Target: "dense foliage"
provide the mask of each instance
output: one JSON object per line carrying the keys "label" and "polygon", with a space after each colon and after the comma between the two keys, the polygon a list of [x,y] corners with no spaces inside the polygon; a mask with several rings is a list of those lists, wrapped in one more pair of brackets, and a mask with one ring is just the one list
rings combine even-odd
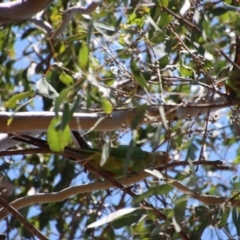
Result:
{"label": "dense foliage", "polygon": [[[225,95],[224,83],[230,74],[233,66],[237,69],[238,54],[235,42],[239,32],[239,22],[238,1],[182,1],[174,0],[144,1],[117,1],[105,0],[89,15],[77,14],[59,37],[54,39],[36,22],[28,20],[2,25],[0,33],[0,70],[1,110],[8,112],[23,112],[46,111],[63,112],[63,116],[56,118],[48,133],[53,139],[53,147],[57,150],[62,140],[55,131],[66,131],[63,136],[67,138],[65,145],[69,143],[70,129],[66,126],[76,110],[85,113],[99,113],[99,121],[115,112],[137,109],[129,127],[125,125],[125,118],[122,127],[113,131],[95,131],[94,126],[85,133],[85,137],[92,147],[102,149],[102,156],[107,154],[109,143],[116,146],[120,143],[141,148],[149,152],[156,151],[167,151],[177,163],[158,172],[151,170],[151,176],[130,186],[130,192],[117,186],[104,189],[89,190],[60,201],[33,204],[18,210],[24,217],[47,237],[53,239],[194,239],[207,238],[236,239],[240,237],[240,221],[238,197],[240,186],[240,180],[238,176],[239,144],[238,107],[222,107],[215,111],[209,106],[213,106],[216,97],[226,105],[237,98],[237,94]],[[7,198],[8,202],[34,194],[58,192],[70,186],[89,184],[105,180],[88,171],[83,165],[60,154],[49,154],[40,153],[1,157],[0,161],[1,175],[15,186],[14,194]],[[63,14],[58,10],[68,8],[79,1],[58,0],[53,2],[38,17],[42,23],[49,23],[54,30],[59,27]],[[20,236],[25,239],[34,239],[33,234],[13,216],[9,216],[1,219],[1,230],[11,239]],[[169,121],[168,114],[177,109],[180,104],[187,106],[192,103],[205,105],[206,114],[190,115],[193,105],[189,106],[189,115]],[[189,190],[173,187],[164,177],[169,176],[185,185]],[[148,115],[148,106],[158,107],[160,118]],[[33,148],[28,144],[19,144],[11,149],[13,150]],[[177,106],[167,111],[162,107],[166,102]],[[211,200],[208,196],[226,198],[221,202],[217,203]],[[230,67],[224,77],[219,72],[225,67]],[[45,140],[47,134],[43,133],[38,136]],[[231,199],[236,203],[231,206]],[[237,86],[233,91],[237,93]],[[103,219],[110,214],[109,218]]]}

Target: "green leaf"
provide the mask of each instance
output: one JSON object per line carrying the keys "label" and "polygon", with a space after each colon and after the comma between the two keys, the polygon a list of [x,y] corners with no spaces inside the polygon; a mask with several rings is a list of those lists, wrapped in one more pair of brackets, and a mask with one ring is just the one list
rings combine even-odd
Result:
{"label": "green leaf", "polygon": [[[161,223],[157,223],[157,227],[154,228],[151,232],[151,236],[152,238],[150,239],[158,240],[159,238],[160,233],[163,232],[169,232],[167,231],[171,228],[172,230],[172,223],[169,221],[162,221]],[[162,240],[167,238],[160,238]],[[178,239],[176,238],[171,238],[174,239]],[[171,237],[173,237],[172,234]]]}
{"label": "green leaf", "polygon": [[72,76],[69,75],[65,73],[61,73],[59,77],[59,78],[62,82],[68,86],[72,85],[73,84],[73,80]]}
{"label": "green leaf", "polygon": [[159,2],[160,6],[167,7],[169,3],[169,0],[160,0]]}
{"label": "green leaf", "polygon": [[127,23],[127,24],[134,25],[136,25],[141,28],[142,27],[144,23],[145,17],[138,17],[136,13],[131,14],[128,18]]}
{"label": "green leaf", "polygon": [[180,61],[180,68],[179,70],[182,76],[192,77],[194,75],[194,71],[193,68],[190,67],[184,64],[183,61]]}
{"label": "green leaf", "polygon": [[17,94],[16,94],[9,99],[5,104],[6,107],[9,108],[14,109],[19,101],[20,101],[26,98],[31,97],[34,95],[35,91],[32,89],[30,90],[29,91]]}
{"label": "green leaf", "polygon": [[24,32],[21,37],[21,40],[25,39],[30,36],[32,36],[35,31],[36,33],[38,29],[36,28],[29,28],[25,31]]}
{"label": "green leaf", "polygon": [[[106,227],[102,229],[101,239],[110,239],[125,240],[129,240],[126,238],[120,238],[115,235],[115,232],[113,228],[110,228],[107,224]],[[76,229],[77,229],[79,225],[79,223],[77,227],[76,225]],[[87,239],[89,238],[85,238],[83,239]]]}
{"label": "green leaf", "polygon": [[217,43],[208,42],[204,44],[203,47],[205,49],[211,53],[215,55],[216,51],[217,48],[218,50],[219,44]]}
{"label": "green leaf", "polygon": [[198,150],[198,146],[192,141],[190,140],[189,142],[189,146],[187,150],[187,159],[195,160],[196,158],[196,154]]}
{"label": "green leaf", "polygon": [[57,91],[48,83],[45,77],[43,77],[39,79],[36,83],[36,92],[40,95],[41,95],[50,99],[56,99],[59,95]]}
{"label": "green leaf", "polygon": [[131,128],[132,130],[136,129],[143,119],[147,109],[147,105],[145,104],[142,105],[136,108],[135,116],[134,117],[131,124]]}
{"label": "green leaf", "polygon": [[235,207],[233,207],[232,212],[232,219],[236,229],[238,237],[240,237],[240,226],[239,228],[240,224],[240,215],[238,209]]}
{"label": "green leaf", "polygon": [[86,30],[82,29],[79,31],[78,29],[78,34],[73,35],[69,37],[65,40],[66,42],[70,42],[82,40],[85,40],[87,36],[88,32]]}
{"label": "green leaf", "polygon": [[139,209],[135,211],[130,213],[130,214],[125,215],[117,219],[112,222],[111,221],[111,226],[115,229],[119,229],[128,226],[132,226],[130,225],[138,223],[141,218],[142,221],[143,216],[146,215],[146,211],[141,209]]}
{"label": "green leaf", "polygon": [[103,109],[106,114],[110,114],[112,111],[113,110],[112,105],[109,100],[105,98],[101,98],[101,101]]}
{"label": "green leaf", "polygon": [[67,126],[63,129],[65,130],[60,130],[56,129],[57,123],[58,125],[61,119],[60,117],[55,117],[51,121],[47,131],[47,139],[50,149],[55,152],[62,152],[66,146],[70,144],[72,142],[71,131],[69,127],[70,126]]}
{"label": "green leaf", "polygon": [[168,66],[169,61],[169,57],[170,56],[166,55],[162,57],[158,60],[161,70],[162,69],[166,67],[167,64]]}
{"label": "green leaf", "polygon": [[167,13],[163,11],[164,12],[161,12],[160,22],[159,20],[158,25],[161,30],[162,29],[166,27],[172,20],[172,16]]}
{"label": "green leaf", "polygon": [[169,193],[169,192],[173,190],[173,186],[172,188],[171,186],[167,184],[163,184],[155,187],[150,187],[147,191],[140,195],[138,195],[134,198],[133,203],[134,204],[138,203],[145,199],[155,195],[165,195]]}
{"label": "green leaf", "polygon": [[69,121],[70,121],[72,116],[70,112],[69,105],[70,104],[66,103],[64,104],[63,113],[61,118],[61,122],[57,127],[58,130],[63,130],[69,125],[67,125]]}
{"label": "green leaf", "polygon": [[110,150],[111,146],[110,147],[110,142],[105,142],[105,144],[103,146],[101,157],[100,166],[102,166],[106,163],[108,159],[110,154]]}
{"label": "green leaf", "polygon": [[80,101],[82,98],[79,94],[76,99],[73,103],[70,108],[70,112],[69,110],[70,116],[69,115],[70,119],[73,115],[79,108]]}
{"label": "green leaf", "polygon": [[90,62],[90,66],[91,68],[99,70],[101,68],[100,65],[99,60],[96,58],[92,56],[89,57]]}
{"label": "green leaf", "polygon": [[199,224],[196,225],[191,233],[190,238],[192,240],[201,239],[202,234],[207,227],[211,224],[211,218],[209,214],[209,209],[207,207],[203,206],[195,207],[196,217],[199,218]]}
{"label": "green leaf", "polygon": [[127,20],[127,24],[133,25],[137,25],[140,28],[142,28],[145,20],[145,15],[149,13],[149,11],[150,11],[148,7],[142,6],[138,6],[132,14],[130,15],[129,16]]}
{"label": "green leaf", "polygon": [[99,32],[105,35],[109,35],[109,36],[114,34],[116,31],[115,27],[112,26],[105,22],[99,21],[94,21],[93,24],[94,28]]}
{"label": "green leaf", "polygon": [[202,205],[200,206],[195,207],[195,212],[197,217],[202,217],[206,215],[208,215],[209,211],[209,208],[205,206]]}
{"label": "green leaf", "polygon": [[181,226],[182,221],[184,221],[185,212],[187,204],[187,198],[186,196],[182,196],[179,200],[178,198],[176,205],[175,203],[174,212],[174,216],[177,223],[177,225]]}
{"label": "green leaf", "polygon": [[148,86],[146,81],[142,74],[141,74],[139,69],[137,65],[135,60],[132,57],[131,64],[131,69],[134,76],[135,81],[142,87],[148,89]]}
{"label": "green leaf", "polygon": [[164,177],[161,172],[156,169],[151,170],[149,169],[145,169],[145,173],[146,172],[150,174],[155,177],[159,178],[160,180],[164,179]]}
{"label": "green leaf", "polygon": [[224,14],[228,11],[228,10],[222,7],[220,7],[216,8],[212,9],[214,8],[209,8],[212,10],[208,11],[216,17]]}
{"label": "green leaf", "polygon": [[20,111],[23,107],[28,105],[30,102],[34,100],[34,97],[30,99],[16,108],[15,108],[14,112],[8,120],[7,123],[8,127],[10,125],[13,119],[16,112]]}
{"label": "green leaf", "polygon": [[86,71],[88,69],[89,61],[89,49],[87,43],[84,41],[82,41],[81,46],[79,51],[78,60],[80,68],[84,71]]}
{"label": "green leaf", "polygon": [[230,207],[221,206],[220,213],[220,220],[218,224],[219,228],[220,228],[224,227],[227,223],[228,218],[230,213]]}
{"label": "green leaf", "polygon": [[108,215],[97,221],[93,222],[93,223],[88,225],[87,228],[93,228],[101,226],[107,223],[109,223],[123,216],[131,213],[137,210],[139,208],[127,208],[125,209],[121,209],[114,212]]}
{"label": "green leaf", "polygon": [[165,32],[154,31],[154,33],[152,34],[150,39],[151,43],[156,44],[158,44],[165,41],[165,36],[166,38]]}
{"label": "green leaf", "polygon": [[70,91],[72,90],[72,86],[68,87],[67,87],[62,90],[60,94],[56,100],[54,108],[55,115],[58,116],[58,114],[61,104],[64,103],[64,102],[67,98],[67,96],[69,92]]}
{"label": "green leaf", "polygon": [[87,42],[88,47],[90,45],[93,33],[93,20],[91,20],[88,25],[88,29]]}

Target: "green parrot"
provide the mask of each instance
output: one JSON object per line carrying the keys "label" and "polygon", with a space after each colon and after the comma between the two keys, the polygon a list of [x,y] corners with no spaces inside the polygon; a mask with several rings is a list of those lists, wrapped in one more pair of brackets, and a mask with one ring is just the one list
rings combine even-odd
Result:
{"label": "green parrot", "polygon": [[[96,168],[102,170],[107,173],[114,178],[118,178],[127,176],[133,173],[136,173],[142,171],[147,168],[156,168],[160,166],[168,163],[171,159],[170,155],[166,152],[151,152],[144,151],[137,147],[133,147],[131,150],[132,153],[130,157],[129,162],[126,162],[126,156],[129,150],[129,145],[122,145],[110,148],[109,156],[107,160],[104,165],[100,166],[102,151],[98,149],[94,149],[89,147],[88,145],[78,132],[73,133],[74,137],[78,140],[79,146],[85,148],[79,148],[65,147],[65,151],[72,152],[79,156],[79,159],[74,159],[84,165],[86,163],[90,164]],[[48,147],[47,141],[40,139],[24,135],[15,134],[10,136],[13,139],[30,144],[40,147]]]}
{"label": "green parrot", "polygon": [[238,68],[235,66],[234,65],[231,69],[228,67],[226,67],[221,70],[218,75],[219,78],[227,78],[227,80],[225,82],[226,93],[230,96],[235,99],[239,99],[240,98],[240,36],[236,34],[236,50],[234,62],[239,68]]}
{"label": "green parrot", "polygon": [[[71,148],[71,150],[79,154],[85,160],[80,162],[84,165],[86,162],[94,166],[95,168],[100,169],[116,178],[123,177],[128,175],[132,173],[140,172],[147,168],[155,168],[165,164],[169,162],[170,160],[169,154],[166,152],[154,152],[150,153],[146,151],[141,150],[140,148],[134,147],[132,149],[132,153],[128,163],[125,156],[129,150],[129,145],[121,145],[116,147],[111,147],[110,150],[109,156],[107,160],[104,165],[100,166],[100,162],[102,154],[101,150],[97,149],[75,149]],[[125,172],[125,166],[127,166],[127,170]]]}

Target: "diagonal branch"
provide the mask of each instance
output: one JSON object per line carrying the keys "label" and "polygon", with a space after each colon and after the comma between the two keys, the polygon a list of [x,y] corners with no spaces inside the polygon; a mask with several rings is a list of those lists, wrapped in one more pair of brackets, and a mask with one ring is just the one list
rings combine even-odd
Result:
{"label": "diagonal branch", "polygon": [[6,211],[11,214],[29,230],[32,234],[36,236],[40,239],[42,240],[46,240],[49,238],[47,238],[37,229],[25,218],[12,206],[8,204],[6,200],[1,196],[0,197],[0,204],[4,209]]}
{"label": "diagonal branch", "polygon": [[63,15],[64,14],[61,25],[60,26],[52,35],[51,38],[52,40],[56,39],[59,35],[61,35],[68,25],[72,19],[76,14],[90,14],[100,5],[101,1],[102,0],[94,0],[96,1],[92,1],[92,3],[85,8],[85,7],[76,6],[69,8],[65,11],[62,11]]}

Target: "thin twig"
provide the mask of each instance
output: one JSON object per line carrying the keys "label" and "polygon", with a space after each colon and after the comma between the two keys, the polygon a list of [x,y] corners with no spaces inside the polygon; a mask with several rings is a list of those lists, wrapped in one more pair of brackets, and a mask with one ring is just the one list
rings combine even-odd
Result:
{"label": "thin twig", "polygon": [[[196,25],[195,24],[190,22],[183,17],[178,15],[179,14],[174,13],[173,11],[166,7],[162,7],[165,11],[173,16],[180,21],[181,21],[190,27],[194,29],[200,33],[201,34],[202,34],[202,30]],[[235,62],[231,60],[231,58],[226,55],[220,48],[216,48],[217,51],[229,62],[235,67],[239,70],[240,70],[240,66],[238,66]],[[208,37],[207,36],[207,40],[212,43],[216,43],[213,40]]]}

